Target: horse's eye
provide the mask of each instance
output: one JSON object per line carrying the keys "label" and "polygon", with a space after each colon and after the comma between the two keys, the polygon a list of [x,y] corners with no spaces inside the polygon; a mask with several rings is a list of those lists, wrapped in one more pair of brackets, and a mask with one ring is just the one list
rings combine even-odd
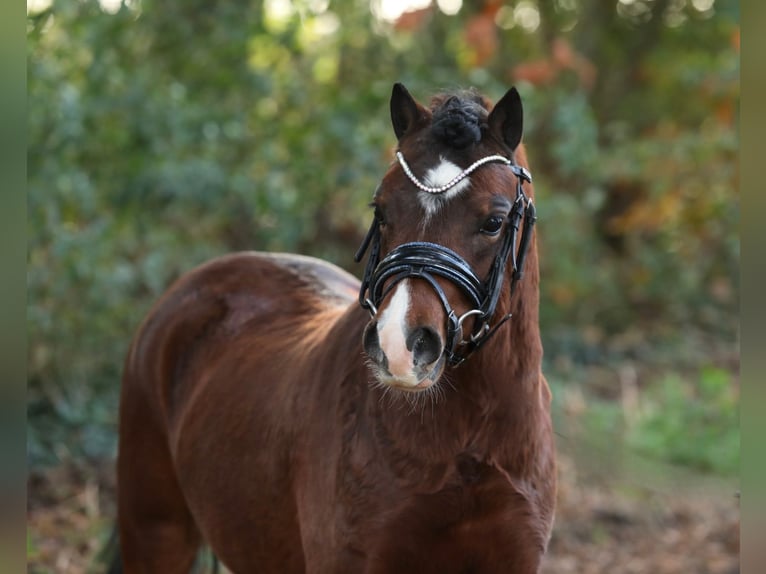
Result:
{"label": "horse's eye", "polygon": [[496,215],[492,216],[485,221],[481,229],[481,233],[488,235],[493,236],[498,234],[502,228],[504,220],[504,216]]}

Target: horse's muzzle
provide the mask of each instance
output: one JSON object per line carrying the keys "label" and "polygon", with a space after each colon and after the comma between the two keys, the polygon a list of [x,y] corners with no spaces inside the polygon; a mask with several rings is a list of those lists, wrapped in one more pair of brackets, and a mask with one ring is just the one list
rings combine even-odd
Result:
{"label": "horse's muzzle", "polygon": [[380,383],[403,390],[414,391],[424,390],[434,385],[442,374],[446,361],[443,339],[435,330],[427,326],[417,327],[402,336],[404,345],[394,343],[388,346],[388,355],[381,344],[381,338],[378,321],[371,321],[364,330],[363,347],[370,360],[375,375]]}

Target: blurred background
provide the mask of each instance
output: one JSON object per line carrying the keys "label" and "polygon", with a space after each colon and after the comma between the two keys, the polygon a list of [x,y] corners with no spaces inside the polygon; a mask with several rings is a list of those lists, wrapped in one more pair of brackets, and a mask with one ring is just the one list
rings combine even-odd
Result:
{"label": "blurred background", "polygon": [[120,373],[128,343],[148,308],[174,278],[207,259],[230,251],[254,249],[298,252],[328,259],[358,275],[363,271],[351,259],[369,221],[368,201],[391,159],[394,140],[387,103],[393,82],[400,81],[422,102],[441,89],[474,86],[495,101],[513,84],[521,91],[525,110],[525,141],[536,186],[541,270],[541,325],[560,456],[560,491],[557,521],[545,573],[738,573],[739,221],[738,183],[739,7],[733,0],[27,0],[28,160],[28,554],[30,572],[99,572],[99,554],[114,520],[114,465]]}

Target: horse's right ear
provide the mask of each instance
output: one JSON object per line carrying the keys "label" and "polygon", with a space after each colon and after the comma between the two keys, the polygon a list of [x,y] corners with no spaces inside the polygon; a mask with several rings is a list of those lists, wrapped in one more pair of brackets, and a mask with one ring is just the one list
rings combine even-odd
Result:
{"label": "horse's right ear", "polygon": [[393,87],[390,103],[391,118],[394,131],[397,138],[399,140],[418,123],[422,120],[426,119],[429,113],[426,109],[415,101],[403,84],[399,83],[395,83]]}

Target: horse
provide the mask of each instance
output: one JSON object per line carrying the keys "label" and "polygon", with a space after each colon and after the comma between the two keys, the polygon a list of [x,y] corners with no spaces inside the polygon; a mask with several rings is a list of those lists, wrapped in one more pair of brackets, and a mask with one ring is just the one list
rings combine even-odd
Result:
{"label": "horse", "polygon": [[254,252],[230,253],[203,264],[174,282],[142,321],[125,359],[120,400],[117,469],[117,527],[119,546],[112,571],[172,574],[189,572],[201,547],[208,547],[227,569],[235,573],[388,574],[538,573],[551,534],[556,494],[555,452],[550,413],[551,393],[542,372],[542,347],[538,323],[539,271],[535,229],[536,209],[522,136],[523,116],[520,94],[512,87],[494,106],[473,88],[435,94],[427,107],[416,101],[402,84],[395,84],[389,104],[397,144],[394,157],[374,194],[372,225],[355,259],[366,262],[362,280],[326,261],[295,254]]}

